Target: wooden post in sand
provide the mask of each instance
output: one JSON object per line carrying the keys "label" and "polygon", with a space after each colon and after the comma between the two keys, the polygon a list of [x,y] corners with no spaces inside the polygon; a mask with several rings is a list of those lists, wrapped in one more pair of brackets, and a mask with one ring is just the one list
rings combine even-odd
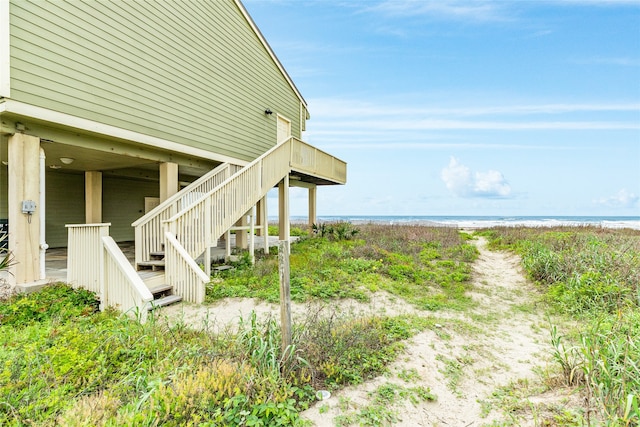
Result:
{"label": "wooden post in sand", "polygon": [[289,249],[289,240],[280,240],[278,250],[279,271],[280,289],[280,297],[282,341],[282,349],[283,354],[291,344],[292,340],[291,319],[291,306],[290,283]]}

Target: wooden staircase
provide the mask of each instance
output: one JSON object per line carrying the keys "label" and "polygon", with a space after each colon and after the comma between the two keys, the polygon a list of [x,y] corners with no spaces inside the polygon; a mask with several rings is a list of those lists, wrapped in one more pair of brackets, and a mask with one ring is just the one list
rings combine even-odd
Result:
{"label": "wooden staircase", "polygon": [[[276,145],[259,157],[244,166],[227,164],[220,165],[165,201],[132,224],[135,229],[135,268],[160,272],[164,270],[166,282],[175,288],[171,291],[182,296],[187,301],[201,304],[204,300],[206,284],[210,281],[210,268],[211,250],[222,236],[230,230],[242,216],[246,216],[266,194],[293,171],[315,178],[321,182],[342,184],[346,182],[346,163],[294,137],[290,137]],[[254,223],[253,217],[249,229],[249,235],[253,237]],[[204,272],[200,267],[200,259],[206,260]],[[266,218],[260,224],[266,228]],[[250,245],[253,251],[253,239]],[[157,252],[161,246],[163,251]]]}
{"label": "wooden staircase", "polygon": [[136,265],[138,270],[146,270],[150,269],[153,271],[164,271],[165,267],[165,255],[164,251],[156,251],[150,253],[150,259],[145,261],[140,262]]}
{"label": "wooden staircase", "polygon": [[[294,137],[290,137],[245,166],[223,163],[165,201],[132,224],[135,230],[135,268],[109,234],[109,224],[68,224],[69,245],[68,250],[67,281],[97,293],[101,298],[101,308],[114,307],[130,315],[140,315],[140,320],[145,321],[148,310],[183,299],[198,304],[204,302],[206,286],[211,280],[210,271],[202,271],[199,259],[211,259],[217,241],[260,201],[264,199],[268,191],[288,176],[292,171],[325,185],[346,183],[346,163]],[[255,224],[253,218],[248,229],[250,237],[254,235]],[[266,228],[266,212],[260,223]],[[228,245],[224,253],[231,252]],[[230,237],[225,240],[230,245]]]}
{"label": "wooden staircase", "polygon": [[180,302],[183,300],[182,296],[173,294],[173,286],[166,283],[164,271],[165,269],[165,255],[164,251],[150,252],[150,260],[138,263],[137,267],[138,273],[146,284],[154,299],[147,304],[147,310],[150,311]]}
{"label": "wooden staircase", "polygon": [[153,296],[153,300],[148,303],[147,310],[151,311],[155,309],[177,303],[183,300],[182,296],[173,294],[173,286],[166,284],[164,270],[159,270],[157,266],[137,272]]}

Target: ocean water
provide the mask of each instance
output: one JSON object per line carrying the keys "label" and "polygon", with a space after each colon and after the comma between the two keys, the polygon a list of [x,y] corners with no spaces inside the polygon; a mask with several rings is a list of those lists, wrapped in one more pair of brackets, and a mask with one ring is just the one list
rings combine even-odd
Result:
{"label": "ocean water", "polygon": [[[627,228],[640,230],[640,216],[516,216],[505,217],[499,216],[379,216],[345,215],[343,216],[318,216],[318,222],[331,222],[344,221],[356,224],[361,223],[404,224],[418,224],[448,226],[462,228],[477,228],[501,226],[519,226],[542,227],[565,226],[581,226],[590,225],[608,228]],[[291,217],[292,222],[307,222],[307,217]]]}

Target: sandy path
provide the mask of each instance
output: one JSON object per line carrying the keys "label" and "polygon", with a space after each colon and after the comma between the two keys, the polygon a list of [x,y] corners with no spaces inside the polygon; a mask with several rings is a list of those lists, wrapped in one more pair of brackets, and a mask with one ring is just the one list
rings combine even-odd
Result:
{"label": "sandy path", "polygon": [[[437,401],[414,404],[407,399],[398,397],[390,408],[398,414],[393,426],[462,426],[505,425],[534,426],[532,407],[539,419],[538,408],[545,408],[549,399],[556,401],[562,398],[556,395],[533,397],[505,415],[504,404],[491,397],[497,388],[518,382],[527,388],[540,383],[539,375],[534,374],[534,368],[546,366],[550,352],[548,325],[543,316],[534,309],[532,299],[535,291],[523,276],[517,256],[503,252],[493,252],[486,249],[486,241],[482,238],[475,241],[481,255],[473,267],[473,290],[470,294],[477,304],[475,309],[463,313],[447,311],[433,313],[419,312],[398,300],[378,291],[367,306],[354,302],[344,303],[343,309],[368,314],[387,314],[412,313],[437,318],[438,327],[415,336],[408,344],[406,351],[390,368],[389,373],[360,385],[335,392],[330,398],[317,404],[303,413],[303,417],[309,420],[316,426],[333,426],[342,417],[362,413],[372,408],[371,392],[383,384],[397,384],[403,387],[426,387],[437,397]],[[279,306],[249,299],[228,299],[211,306],[179,305],[163,309],[163,314],[196,327],[219,330],[238,321],[241,316],[246,319],[254,310],[260,318],[279,315]],[[310,308],[293,304],[293,317],[303,318]],[[412,372],[410,381],[401,380],[402,373]],[[529,397],[538,392],[528,392]]]}
{"label": "sandy path", "polygon": [[[544,365],[549,353],[548,330],[543,316],[526,311],[532,289],[522,274],[517,256],[501,252],[490,252],[485,248],[486,242],[482,238],[476,242],[481,255],[474,265],[473,298],[478,304],[476,309],[467,313],[436,313],[442,327],[437,331],[428,330],[414,337],[404,356],[390,367],[390,375],[379,377],[363,385],[342,390],[305,412],[304,416],[318,426],[331,426],[335,424],[335,417],[346,413],[358,413],[371,404],[370,392],[386,382],[409,387],[419,386],[428,387],[438,400],[417,405],[400,401],[398,411],[400,420],[392,425],[405,426],[475,426],[489,425],[494,421],[503,421],[508,425],[534,426],[530,416],[523,412],[519,421],[513,418],[505,420],[498,405],[489,406],[491,394],[499,387],[525,378],[535,382],[537,377],[533,367]],[[444,373],[447,367],[446,361],[457,361],[460,368],[460,378],[453,388],[450,384],[452,376]],[[398,379],[398,373],[414,369],[420,380],[408,382]]]}

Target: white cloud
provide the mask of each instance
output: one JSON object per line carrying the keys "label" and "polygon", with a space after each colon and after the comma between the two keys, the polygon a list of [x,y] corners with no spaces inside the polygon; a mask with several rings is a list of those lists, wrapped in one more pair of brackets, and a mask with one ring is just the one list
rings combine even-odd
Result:
{"label": "white cloud", "polygon": [[608,197],[603,197],[594,201],[595,204],[603,206],[621,208],[630,208],[636,206],[640,198],[639,196],[625,189],[622,189],[613,195]]}
{"label": "white cloud", "polygon": [[447,1],[435,0],[386,0],[381,2],[373,7],[367,9],[373,11],[380,12],[390,16],[415,16],[419,15],[453,19],[462,19],[476,21],[500,21],[508,19],[500,3],[478,0],[473,1],[463,0],[451,0]]}
{"label": "white cloud", "polygon": [[449,165],[442,170],[441,177],[447,188],[450,191],[455,195],[461,197],[507,198],[511,195],[511,187],[501,172],[493,170],[472,173],[470,168],[460,163],[455,157],[451,157]]}
{"label": "white cloud", "polygon": [[392,104],[383,100],[370,102],[339,98],[317,98],[309,100],[314,114],[323,117],[341,118],[346,117],[374,117],[378,119],[382,111],[385,117],[394,116],[418,118],[431,117],[440,117],[444,118],[495,115],[504,115],[559,114],[587,112],[638,112],[640,108],[640,103],[635,102],[625,103],[550,103],[528,104],[483,105],[452,107],[424,106],[409,107],[405,104]]}
{"label": "white cloud", "polygon": [[470,169],[467,166],[461,165],[455,157],[451,157],[450,161],[448,166],[442,170],[441,177],[447,188],[453,193],[458,196],[464,197],[470,194],[473,187],[473,182]]}
{"label": "white cloud", "polygon": [[504,198],[509,196],[511,192],[511,188],[501,172],[491,170],[487,172],[476,172],[475,177],[474,193],[481,196],[496,197]]}
{"label": "white cloud", "polygon": [[[528,131],[567,130],[640,130],[640,124],[632,114],[640,111],[640,103],[582,103],[570,104],[564,103],[481,105],[462,106],[449,108],[426,105],[413,107],[380,101],[366,102],[336,98],[317,98],[310,102],[314,122],[309,124],[324,132],[323,125],[332,131],[387,132],[445,131],[486,130]],[[618,120],[593,120],[594,113],[617,113]]]}

